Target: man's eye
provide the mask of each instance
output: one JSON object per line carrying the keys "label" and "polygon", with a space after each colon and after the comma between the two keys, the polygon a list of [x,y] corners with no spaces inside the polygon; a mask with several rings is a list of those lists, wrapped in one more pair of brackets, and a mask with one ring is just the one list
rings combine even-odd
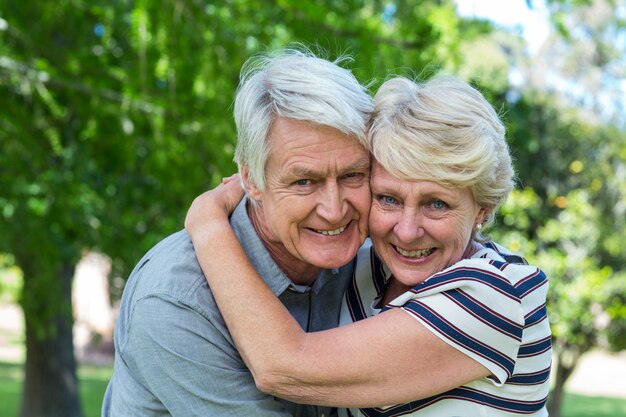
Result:
{"label": "man's eye", "polygon": [[358,177],[363,174],[358,172],[351,172],[344,175],[345,178],[354,178]]}
{"label": "man's eye", "polygon": [[309,179],[300,179],[294,182],[296,185],[303,186],[309,185],[311,184],[311,180]]}

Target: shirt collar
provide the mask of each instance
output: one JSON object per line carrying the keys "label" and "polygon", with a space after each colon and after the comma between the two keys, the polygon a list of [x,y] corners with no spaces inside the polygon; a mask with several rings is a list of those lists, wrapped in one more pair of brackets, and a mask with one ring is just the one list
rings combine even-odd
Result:
{"label": "shirt collar", "polygon": [[244,197],[231,216],[230,221],[232,227],[243,248],[254,267],[259,273],[274,293],[275,295],[279,295],[292,283],[273,260],[255,230],[248,215],[246,207],[249,199]]}
{"label": "shirt collar", "polygon": [[269,252],[256,232],[249,217],[246,209],[249,199],[246,195],[236,208],[231,216],[230,221],[232,227],[243,248],[255,269],[257,270],[273,292],[278,296],[288,289],[296,292],[303,293],[312,290],[316,292],[329,280],[335,275],[340,273],[340,269],[326,270],[322,271],[311,287],[294,284],[274,261]]}

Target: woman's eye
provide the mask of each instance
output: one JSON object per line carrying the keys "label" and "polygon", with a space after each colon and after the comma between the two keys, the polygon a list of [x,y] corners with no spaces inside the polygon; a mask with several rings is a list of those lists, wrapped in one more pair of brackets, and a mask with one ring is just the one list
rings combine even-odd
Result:
{"label": "woman's eye", "polygon": [[439,210],[441,209],[445,209],[447,206],[448,205],[444,202],[440,200],[437,200],[432,203],[432,207]]}
{"label": "woman's eye", "polygon": [[378,197],[378,200],[382,203],[386,205],[394,205],[398,203],[398,202],[395,198],[388,195],[382,195]]}

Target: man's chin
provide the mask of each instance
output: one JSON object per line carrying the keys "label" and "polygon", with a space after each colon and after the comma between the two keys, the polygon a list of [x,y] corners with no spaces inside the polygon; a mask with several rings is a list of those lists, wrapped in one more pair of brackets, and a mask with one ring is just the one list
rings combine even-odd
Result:
{"label": "man's chin", "polygon": [[309,263],[323,269],[332,269],[341,267],[349,263],[355,257],[359,247],[359,244],[354,243],[347,246],[343,246],[338,248],[328,249],[320,253],[319,250],[316,254],[311,254],[308,258]]}

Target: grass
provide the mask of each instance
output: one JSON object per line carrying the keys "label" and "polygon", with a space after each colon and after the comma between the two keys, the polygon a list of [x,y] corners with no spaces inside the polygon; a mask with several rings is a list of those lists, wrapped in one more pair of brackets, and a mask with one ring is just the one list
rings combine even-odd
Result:
{"label": "grass", "polygon": [[[567,417],[615,417],[626,416],[626,398],[601,397],[587,396],[576,394],[566,394],[562,416]],[[98,367],[81,365],[79,371],[81,402],[85,417],[100,417],[101,406],[103,395],[112,372],[112,367]],[[0,362],[0,417],[13,417],[17,416],[20,404],[20,397],[23,375],[21,363]]]}
{"label": "grass", "polygon": [[21,389],[21,384],[23,379],[22,364],[0,362],[0,417],[14,417],[18,414]]}
{"label": "grass", "polygon": [[626,417],[626,399],[622,398],[591,396],[587,396],[576,394],[566,394],[562,412],[562,417]]}
{"label": "grass", "polygon": [[112,371],[112,367],[105,367],[89,366],[81,365],[78,370],[78,375],[80,382],[81,403],[83,408],[85,417],[97,417],[101,416],[101,408],[102,402],[107,385],[111,377]]}
{"label": "grass", "polygon": [[[101,406],[104,393],[112,372],[112,367],[104,367],[81,365],[78,370],[78,375],[80,382],[80,389],[81,403],[85,417],[99,417],[101,414]],[[23,380],[23,374],[22,365],[18,363],[0,362],[0,417],[15,417],[18,415],[21,398],[21,387]]]}

